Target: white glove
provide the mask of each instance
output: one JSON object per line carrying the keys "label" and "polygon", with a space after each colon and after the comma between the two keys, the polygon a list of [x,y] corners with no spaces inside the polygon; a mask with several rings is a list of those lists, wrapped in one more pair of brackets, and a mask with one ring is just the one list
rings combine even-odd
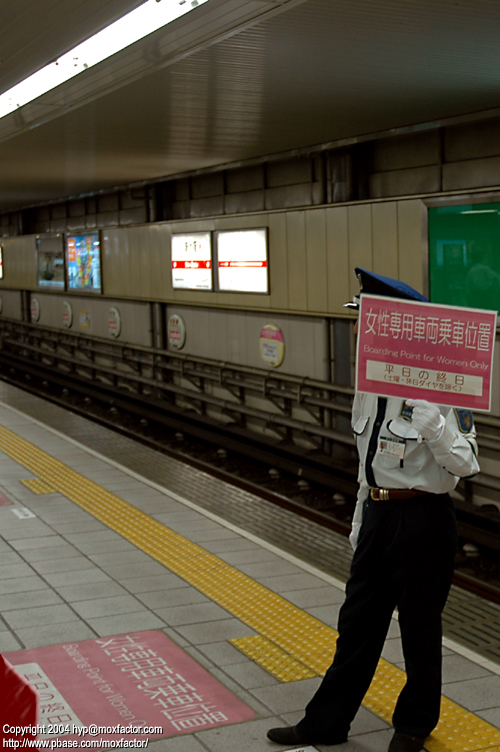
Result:
{"label": "white glove", "polygon": [[437,440],[441,433],[445,424],[445,419],[441,414],[439,409],[436,405],[425,400],[406,400],[406,405],[413,408],[412,419],[412,425],[422,438],[431,441]]}

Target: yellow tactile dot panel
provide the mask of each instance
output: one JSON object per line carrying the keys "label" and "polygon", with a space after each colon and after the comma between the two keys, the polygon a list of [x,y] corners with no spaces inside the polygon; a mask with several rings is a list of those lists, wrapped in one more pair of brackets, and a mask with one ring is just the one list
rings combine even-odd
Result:
{"label": "yellow tactile dot panel", "polygon": [[56,489],[54,488],[43,480],[38,478],[36,479],[28,479],[20,481],[33,492],[36,494],[47,494],[56,493]]}
{"label": "yellow tactile dot panel", "polygon": [[[175,573],[315,673],[322,675],[331,663],[337,632],[189,540],[174,532],[123,500],[81,475],[8,429],[0,426],[0,450],[78,505],[130,541],[143,551]],[[443,698],[443,718],[426,747],[431,752],[467,752],[500,750],[500,731],[472,713]],[[405,673],[382,659],[363,703],[375,713],[389,722],[400,690],[405,680]]]}
{"label": "yellow tactile dot panel", "polygon": [[293,658],[286,652],[261,635],[249,636],[249,637],[230,639],[229,642],[273,676],[283,682],[291,682],[314,677],[318,675],[303,664]]}
{"label": "yellow tactile dot panel", "polygon": [[[467,751],[492,749],[500,750],[500,732],[496,731],[496,738],[492,738],[488,728],[485,728],[481,722],[473,722],[478,718],[473,716],[474,721],[470,721],[469,714],[464,713],[463,708],[450,700],[442,698],[441,714],[439,723],[425,747],[431,752],[447,752],[457,750]],[[498,746],[490,747],[493,741]]]}

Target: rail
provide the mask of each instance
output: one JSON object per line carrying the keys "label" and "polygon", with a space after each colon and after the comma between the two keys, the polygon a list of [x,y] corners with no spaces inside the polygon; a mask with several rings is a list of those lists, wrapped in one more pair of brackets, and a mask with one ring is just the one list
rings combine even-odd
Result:
{"label": "rail", "polygon": [[[0,322],[0,349],[30,363],[40,365],[68,378],[76,377],[93,384],[101,384],[121,392],[162,402],[167,410],[171,406],[208,418],[222,427],[230,423],[255,436],[265,434],[307,449],[318,450],[327,457],[338,453],[339,444],[347,452],[352,452],[354,441],[350,428],[351,399],[355,390],[351,387],[163,350],[120,342],[2,318]],[[496,500],[500,486],[500,418],[482,414],[475,414],[479,446],[489,454],[488,472],[481,472],[474,480],[461,483],[458,488],[459,497],[470,501],[500,507]]]}
{"label": "rail", "polygon": [[[246,428],[249,421],[257,422],[257,429],[274,432],[293,441],[305,437],[328,453],[333,441],[354,447],[354,440],[347,426],[351,410],[352,388],[312,379],[273,373],[255,368],[136,345],[132,345],[2,318],[0,322],[0,345],[3,350],[62,373],[113,386],[117,389],[164,399],[166,408],[169,402],[192,409],[203,415],[218,413],[221,422],[231,420]],[[337,428],[338,416],[343,416],[346,427]]]}

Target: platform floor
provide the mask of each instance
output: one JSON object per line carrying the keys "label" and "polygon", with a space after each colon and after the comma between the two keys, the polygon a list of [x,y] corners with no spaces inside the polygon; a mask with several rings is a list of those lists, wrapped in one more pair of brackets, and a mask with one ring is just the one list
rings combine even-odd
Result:
{"label": "platform floor", "polygon": [[[128,457],[110,461],[96,441],[94,450],[5,403],[0,406],[0,597],[1,608],[0,651],[41,689],[41,721],[85,727],[92,723],[108,726],[135,718],[163,728],[147,745],[159,752],[225,752],[281,750],[265,738],[267,728],[297,721],[333,654],[336,618],[343,599],[343,582],[290,553],[290,540],[297,539],[296,554],[301,554],[300,533],[293,519],[282,532],[288,551],[186,498],[176,477],[175,485],[164,474],[161,484],[127,467]],[[444,648],[443,720],[425,747],[431,752],[500,750],[500,664],[447,639]],[[390,715],[404,676],[398,626],[393,621],[378,673],[352,728],[350,741],[339,750],[385,750],[391,737]],[[205,475],[205,492],[234,504],[261,519],[259,525],[276,525],[272,510],[242,497],[239,492]],[[60,430],[66,421],[91,436],[94,425],[3,384],[1,397],[16,396],[18,407],[58,414]],[[100,441],[114,442],[114,434],[100,430]],[[332,552],[340,552],[344,543],[332,536]]]}

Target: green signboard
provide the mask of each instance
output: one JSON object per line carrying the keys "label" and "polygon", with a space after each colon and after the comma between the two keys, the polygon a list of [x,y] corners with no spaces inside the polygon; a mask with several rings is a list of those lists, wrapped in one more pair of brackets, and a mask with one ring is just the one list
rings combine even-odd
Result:
{"label": "green signboard", "polygon": [[430,300],[434,302],[500,311],[500,202],[479,204],[437,207],[428,209],[429,243],[429,286]]}

